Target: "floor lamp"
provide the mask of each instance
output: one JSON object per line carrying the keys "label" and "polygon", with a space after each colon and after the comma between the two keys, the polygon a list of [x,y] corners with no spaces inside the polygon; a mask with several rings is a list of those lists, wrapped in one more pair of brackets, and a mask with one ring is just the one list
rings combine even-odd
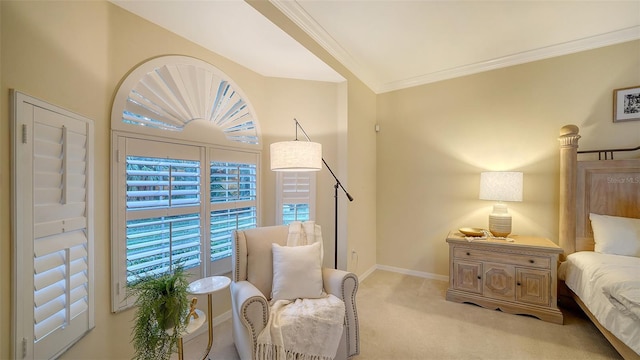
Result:
{"label": "floor lamp", "polygon": [[[334,252],[334,266],[337,270],[338,246],[338,188],[342,189],[349,201],[355,200],[346,190],[322,156],[322,149],[321,144],[312,142],[306,132],[298,121],[294,118],[296,129],[296,139],[292,141],[277,142],[270,145],[271,161],[271,170],[276,171],[288,171],[292,172],[305,171],[320,171],[323,163],[335,180],[334,190],[335,206],[335,228],[334,239],[335,243]],[[307,141],[298,141],[298,128],[302,131]]]}

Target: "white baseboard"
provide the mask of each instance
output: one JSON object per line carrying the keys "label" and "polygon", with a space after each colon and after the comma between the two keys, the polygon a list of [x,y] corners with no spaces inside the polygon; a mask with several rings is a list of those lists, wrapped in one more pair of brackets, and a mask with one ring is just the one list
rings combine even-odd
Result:
{"label": "white baseboard", "polygon": [[[447,276],[425,272],[418,271],[396,267],[384,265],[377,264],[369,270],[367,271],[366,275],[370,275],[373,271],[377,269],[409,275],[430,279],[448,282],[450,278]],[[363,276],[364,279],[366,276]]]}
{"label": "white baseboard", "polygon": [[359,281],[363,281],[365,279],[375,271],[377,267],[377,265],[374,265],[366,271],[361,275],[358,276]]}

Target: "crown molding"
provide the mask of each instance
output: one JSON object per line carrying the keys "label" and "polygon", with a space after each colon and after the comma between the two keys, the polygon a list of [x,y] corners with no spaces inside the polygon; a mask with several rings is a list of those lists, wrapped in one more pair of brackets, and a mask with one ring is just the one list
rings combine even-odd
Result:
{"label": "crown molding", "polygon": [[387,83],[380,83],[370,71],[350,54],[319,24],[295,1],[287,0],[270,0],[270,2],[310,36],[336,59],[377,94],[398,90],[454,78],[521,64],[579,52],[640,39],[640,25],[607,33],[554,45],[475,63],[426,74],[411,78]]}
{"label": "crown molding", "polygon": [[337,60],[370,88],[375,91],[378,84],[375,80],[375,76],[367,72],[366,66],[359,62],[347,51],[318,23],[295,1],[287,0],[269,0],[272,4],[299,27]]}
{"label": "crown molding", "polygon": [[483,72],[526,63],[570,54],[635,40],[640,39],[640,26],[633,27],[607,33],[573,41],[532,50],[472,64],[457,67],[427,74],[412,78],[379,85],[374,91],[378,94],[426,84]]}

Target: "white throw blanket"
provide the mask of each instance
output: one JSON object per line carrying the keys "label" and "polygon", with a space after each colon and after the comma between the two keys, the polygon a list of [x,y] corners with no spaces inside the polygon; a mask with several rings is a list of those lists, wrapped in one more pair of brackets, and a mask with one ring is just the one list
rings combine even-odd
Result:
{"label": "white throw blanket", "polygon": [[303,222],[295,221],[289,224],[287,243],[287,246],[291,246],[310,245],[316,242],[320,243],[321,251],[320,249],[321,257],[321,262],[324,253],[321,229],[320,225],[316,225],[314,221],[307,221]]}
{"label": "white throw blanket", "polygon": [[271,313],[266,327],[259,335],[257,341],[256,360],[329,360],[334,359],[342,334],[345,310],[344,302],[333,295],[329,295],[323,298],[315,299],[297,299],[293,302],[286,300],[278,300],[271,307]]}
{"label": "white throw blanket", "polygon": [[[258,335],[256,353],[256,360],[329,360],[334,358],[342,336],[345,312],[345,306],[343,301],[333,295],[329,295],[316,299],[279,300],[271,303],[270,316],[265,329]],[[318,242],[322,245],[322,238],[320,226],[311,221],[302,223],[296,222],[290,223],[287,246],[309,245]]]}
{"label": "white throw blanket", "polygon": [[640,320],[640,281],[626,281],[622,282],[617,282],[603,286],[603,290],[605,294],[616,308],[626,315],[628,315]]}

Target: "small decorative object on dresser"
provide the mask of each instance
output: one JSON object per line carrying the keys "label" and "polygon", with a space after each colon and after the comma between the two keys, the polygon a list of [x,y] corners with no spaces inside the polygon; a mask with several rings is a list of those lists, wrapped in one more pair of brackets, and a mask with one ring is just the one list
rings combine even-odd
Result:
{"label": "small decorative object on dresser", "polygon": [[447,300],[462,303],[466,302],[476,304],[486,308],[497,309],[507,313],[531,315],[543,320],[563,325],[563,315],[557,306],[557,277],[558,257],[563,249],[547,239],[538,237],[513,235],[514,242],[507,242],[490,238],[476,241],[468,240],[461,232],[453,231],[448,234],[446,241],[449,243],[450,283],[446,296]]}

